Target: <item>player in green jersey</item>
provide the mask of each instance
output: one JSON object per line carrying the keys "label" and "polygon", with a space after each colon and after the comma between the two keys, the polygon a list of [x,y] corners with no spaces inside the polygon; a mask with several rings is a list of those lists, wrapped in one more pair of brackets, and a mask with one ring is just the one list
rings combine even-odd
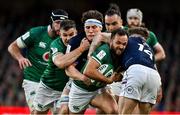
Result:
{"label": "player in green jersey", "polygon": [[69,65],[73,63],[78,55],[79,55],[84,51],[86,50],[86,46],[90,46],[83,43],[75,50],[70,54],[68,55],[69,54],[64,55],[66,51],[66,47],[70,39],[77,34],[75,22],[71,20],[65,20],[61,22],[60,33],[60,38],[58,38],[53,41],[52,42],[50,46],[50,52],[49,57],[48,64],[41,78],[41,80],[37,89],[37,92],[34,99],[33,104],[33,105],[35,109],[35,114],[47,114],[48,110],[53,107],[55,108],[55,112],[57,110],[60,99],[60,97],[64,88],[66,84],[69,80],[69,78],[65,73],[65,72],[64,68]]}
{"label": "player in green jersey", "polygon": [[119,7],[118,8],[117,4],[113,4],[112,2],[112,5],[111,3],[109,8],[105,13],[105,18],[104,16],[106,31],[109,32],[113,32],[111,31],[121,28],[119,27],[123,28],[123,22],[121,17],[121,13]]}
{"label": "player in green jersey", "polygon": [[[21,69],[23,69],[24,75],[23,86],[25,93],[26,100],[31,112],[33,111],[32,108],[32,104],[34,97],[36,89],[40,80],[40,78],[46,68],[49,55],[49,46],[52,41],[58,36],[60,26],[60,22],[63,20],[68,18],[68,13],[65,11],[61,9],[57,9],[57,10],[52,11],[51,18],[52,20],[50,25],[46,26],[41,26],[32,28],[23,35],[19,37],[13,42],[9,45],[8,49],[9,53],[13,56],[13,58],[17,60]],[[21,51],[23,49],[26,48],[26,54],[24,57]]]}
{"label": "player in green jersey", "polygon": [[82,81],[78,80],[74,80],[72,84],[69,96],[70,97],[69,104],[70,111],[74,113],[83,113],[87,106],[89,104],[96,107],[104,112],[104,113],[109,114],[113,114],[117,113],[117,104],[115,100],[109,93],[105,92],[100,90],[106,86],[106,84],[110,84],[114,81],[118,81],[119,79],[119,74],[114,74],[108,78],[106,77],[97,70],[102,64],[110,64],[114,66],[114,68],[118,68],[118,63],[117,61],[119,60],[118,56],[122,53],[125,48],[127,44],[128,37],[126,31],[122,31],[114,35],[110,41],[110,45],[106,44],[102,44],[102,45],[98,47],[89,59],[85,64],[83,68],[81,68],[81,73],[82,73],[91,79],[93,79],[105,83],[105,85],[103,86],[97,86],[92,84],[88,85],[84,84]]}
{"label": "player in green jersey", "polygon": [[[123,21],[121,17],[121,13],[119,8],[117,4],[110,4],[110,6],[108,10],[106,11],[105,16],[105,21],[106,29],[108,32],[112,32],[112,31],[120,28],[124,28],[123,25]],[[118,98],[118,95],[119,91],[121,88],[121,82],[113,82],[113,83],[108,86],[110,86],[110,90],[109,90],[112,95],[114,95],[115,98],[118,103],[119,96]]]}
{"label": "player in green jersey", "polygon": [[[88,33],[89,39],[87,39],[85,34],[84,32],[80,33],[76,36],[71,39],[69,45],[68,44],[66,55],[69,54],[71,54],[74,50],[75,49],[78,47],[79,47],[80,44],[84,42],[89,42],[89,46],[91,41],[92,36],[98,32],[99,32],[99,29],[103,29],[95,26],[93,26],[93,32],[91,28],[91,32]],[[70,80],[67,84],[63,91],[62,95],[61,96],[60,108],[60,112],[58,113],[63,114],[68,114],[69,112],[68,104],[69,100],[69,92],[71,87],[71,83],[72,81],[70,78]],[[88,19],[92,19],[96,17],[98,21],[99,19],[100,21],[104,20],[101,18],[103,17],[101,13],[95,10],[90,10],[88,11],[83,13],[82,16],[82,23],[86,23],[84,22]],[[79,76],[76,76],[78,77],[73,79],[79,79],[85,82],[85,83],[89,83],[90,81],[87,77],[82,74],[79,74]],[[82,55],[77,59],[80,60],[86,61],[87,59],[87,54],[85,53],[84,52],[82,57]],[[77,64],[77,66],[82,66],[81,64]],[[83,59],[81,58],[84,57]],[[70,68],[72,67],[67,67]],[[74,68],[73,66],[72,68]],[[72,43],[74,44],[71,44]],[[76,64],[76,61],[75,62]]]}
{"label": "player in green jersey", "polygon": [[[95,10],[91,10],[84,13],[83,12],[83,17],[82,19],[84,23],[85,36],[83,36],[77,37],[71,40],[69,44],[69,47],[75,49],[78,45],[79,47],[80,42],[84,39],[86,39],[91,43],[93,37],[97,34],[101,32],[102,28],[102,22],[103,18],[101,13]],[[85,75],[80,72],[84,64],[86,63],[88,51],[82,54],[79,59],[77,59],[75,63],[76,65],[72,64],[74,65],[69,66],[66,70],[67,75],[71,77],[76,81],[78,82],[78,81],[85,85],[90,85],[90,82],[89,83],[82,80],[82,77],[83,79]],[[75,83],[72,83],[69,97],[69,106],[70,112],[75,113],[83,113],[85,108],[77,110],[78,108],[79,107],[75,107],[76,105],[73,107],[74,104],[73,103],[72,99],[73,99],[78,96],[71,95],[71,91],[73,90],[73,84]],[[110,96],[109,98],[111,97],[110,95],[106,93],[106,94],[104,93],[107,97]],[[83,104],[82,103],[78,101],[78,102],[82,104],[83,105],[81,106],[85,106],[88,104]],[[111,110],[113,110],[110,112],[114,112],[115,111],[113,107]],[[93,87],[89,89],[91,90],[95,89]],[[81,98],[81,96],[82,95],[78,95],[79,98]],[[83,98],[82,96],[82,99],[86,99],[87,98]],[[89,78],[87,81],[90,81]],[[104,101],[108,103],[110,102]],[[109,112],[111,111],[109,110],[108,110]],[[76,110],[74,110],[75,108]]]}
{"label": "player in green jersey", "polygon": [[[106,12],[105,13],[105,18],[104,16],[105,21],[105,25],[107,32],[112,32],[112,31],[120,28],[124,28],[122,24],[121,12],[120,11],[119,6],[118,8],[117,4],[113,4],[115,3],[111,4],[110,5],[110,6]],[[98,39],[94,39],[91,45],[88,56],[90,57],[91,53],[94,51],[96,46],[98,46],[98,42],[99,44],[100,42],[101,41],[109,42],[110,35],[109,38],[108,38],[104,36],[109,34],[102,33],[102,36],[100,35],[97,36]],[[114,95],[115,98],[118,103],[119,96],[118,95],[120,91],[119,91],[121,88],[120,84],[122,83],[119,82],[115,82],[109,85],[110,87],[108,88],[112,89],[108,91],[113,95]]]}

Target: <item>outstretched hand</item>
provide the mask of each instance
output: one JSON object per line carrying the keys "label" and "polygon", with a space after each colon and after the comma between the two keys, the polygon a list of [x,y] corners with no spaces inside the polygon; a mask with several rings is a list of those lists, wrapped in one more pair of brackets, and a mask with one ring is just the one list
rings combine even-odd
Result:
{"label": "outstretched hand", "polygon": [[31,61],[30,63],[29,59],[23,57],[23,58],[18,59],[18,61],[20,69],[25,69],[27,67],[32,66]]}

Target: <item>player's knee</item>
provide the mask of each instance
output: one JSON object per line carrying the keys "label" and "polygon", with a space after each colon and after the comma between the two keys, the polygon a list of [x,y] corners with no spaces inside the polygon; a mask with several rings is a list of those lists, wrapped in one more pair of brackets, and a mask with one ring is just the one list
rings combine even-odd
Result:
{"label": "player's knee", "polygon": [[142,105],[142,102],[139,106],[139,110],[141,114],[149,114],[151,110],[153,105],[149,103],[143,103]]}
{"label": "player's knee", "polygon": [[59,114],[68,114],[69,112],[68,104],[64,105],[63,104],[59,110]]}
{"label": "player's knee", "polygon": [[115,108],[111,108],[110,110],[109,108],[108,114],[117,114],[118,112],[119,111]]}
{"label": "player's knee", "polygon": [[116,106],[111,106],[110,108],[110,106],[104,110],[106,114],[117,114],[118,112],[118,107]]}
{"label": "player's knee", "polygon": [[140,112],[140,114],[149,114],[150,113],[150,109],[141,109]]}

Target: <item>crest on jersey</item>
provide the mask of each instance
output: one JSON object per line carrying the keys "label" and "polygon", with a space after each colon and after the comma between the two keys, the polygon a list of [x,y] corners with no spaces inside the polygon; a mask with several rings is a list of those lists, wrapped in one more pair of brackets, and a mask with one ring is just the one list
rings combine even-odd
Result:
{"label": "crest on jersey", "polygon": [[43,60],[48,61],[49,57],[49,52],[45,52],[43,55]]}
{"label": "crest on jersey", "polygon": [[46,48],[46,43],[44,42],[39,42],[39,47],[44,48]]}

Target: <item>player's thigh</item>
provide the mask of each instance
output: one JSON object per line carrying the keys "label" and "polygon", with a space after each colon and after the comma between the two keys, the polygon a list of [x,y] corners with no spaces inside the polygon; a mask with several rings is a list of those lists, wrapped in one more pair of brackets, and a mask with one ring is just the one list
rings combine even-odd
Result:
{"label": "player's thigh", "polygon": [[114,83],[110,84],[110,87],[113,95],[118,96],[120,96],[121,89],[122,87],[121,86],[121,82],[112,82]]}
{"label": "player's thigh", "polygon": [[137,100],[132,99],[124,97],[120,97],[119,100],[118,107],[119,105],[119,111],[118,109],[119,114],[131,114],[136,106],[137,106],[138,102]]}
{"label": "player's thigh", "polygon": [[61,99],[57,101],[57,106],[56,104],[57,108],[63,108],[60,106],[66,107],[64,106],[68,105],[69,99],[69,94],[71,86],[71,82],[73,81],[70,81],[66,83],[66,85],[63,90],[62,94],[60,98]]}
{"label": "player's thigh", "polygon": [[149,68],[150,69],[146,71],[149,71],[148,74],[146,82],[143,87],[142,90],[142,94],[140,102],[147,102],[153,104],[157,103],[156,102],[157,97],[158,95],[158,91],[159,91],[161,86],[161,82],[160,77],[157,71],[154,70]]}
{"label": "player's thigh", "polygon": [[59,100],[62,92],[54,90],[50,88],[49,88],[46,86],[41,82],[40,83],[38,89],[37,87],[37,92],[34,99],[33,104],[34,109],[38,111],[43,111],[41,112],[46,111],[49,109],[54,107],[54,103],[58,100]]}
{"label": "player's thigh", "polygon": [[123,101],[124,97],[120,96],[119,95],[118,102],[118,113],[121,113],[124,105],[124,99]]}
{"label": "player's thigh", "polygon": [[116,102],[112,95],[111,95],[107,92],[103,91],[103,92],[97,95],[92,99],[90,104],[100,109],[106,113],[117,113],[118,107]]}
{"label": "player's thigh", "polygon": [[163,97],[163,96],[162,85],[158,91],[157,96],[156,103],[160,103]]}
{"label": "player's thigh", "polygon": [[25,97],[28,105],[30,109],[30,111],[34,111],[32,110],[33,108],[33,102],[36,92],[36,90],[39,84],[38,82],[35,82],[27,80],[23,80],[22,86],[24,90],[25,93]]}
{"label": "player's thigh", "polygon": [[68,114],[69,113],[68,102],[69,104],[69,99],[70,85],[71,84],[67,83],[63,90],[60,100],[58,100],[56,104],[58,104],[56,106],[58,109],[58,113],[61,114]]}
{"label": "player's thigh", "polygon": [[89,103],[92,98],[98,93],[98,91],[94,91],[90,92],[83,89],[76,85],[77,84],[72,83],[71,85],[71,89],[69,95],[69,101],[68,106],[71,113],[83,113],[86,109],[87,108],[88,108]]}

